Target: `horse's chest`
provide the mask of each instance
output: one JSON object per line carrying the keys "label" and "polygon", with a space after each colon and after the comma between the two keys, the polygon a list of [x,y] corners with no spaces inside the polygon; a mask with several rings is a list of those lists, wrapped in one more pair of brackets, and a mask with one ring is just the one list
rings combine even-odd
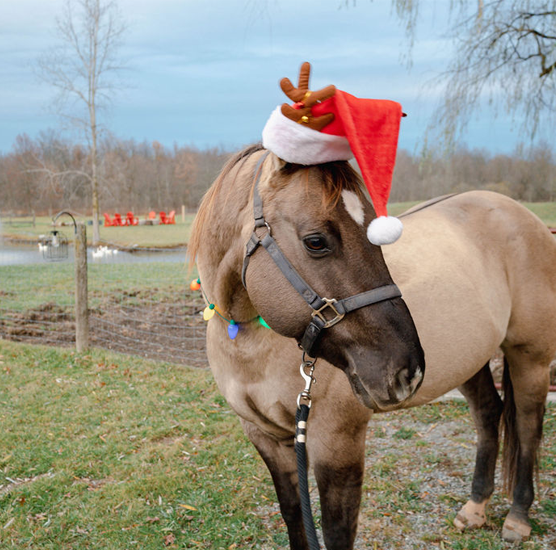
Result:
{"label": "horse's chest", "polygon": [[272,361],[258,360],[260,361],[248,360],[243,353],[235,354],[229,350],[226,354],[223,346],[209,344],[207,349],[212,372],[220,390],[234,411],[243,419],[256,425],[264,431],[280,439],[291,437],[294,433],[296,398],[301,382],[297,376],[289,376],[288,370],[282,360],[276,358]]}
{"label": "horse's chest", "polygon": [[267,433],[280,439],[288,438],[294,435],[295,413],[295,397],[291,404],[284,401],[277,387],[275,392],[268,383],[258,384],[238,384],[233,382],[228,384],[223,392],[232,409],[243,419],[254,424]]}

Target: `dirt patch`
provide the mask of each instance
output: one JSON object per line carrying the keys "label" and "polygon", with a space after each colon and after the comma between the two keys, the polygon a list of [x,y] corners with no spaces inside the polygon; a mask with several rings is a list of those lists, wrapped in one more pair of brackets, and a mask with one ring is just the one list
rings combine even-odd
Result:
{"label": "dirt patch", "polygon": [[75,342],[75,323],[70,309],[61,307],[53,303],[46,303],[34,309],[18,312],[0,309],[0,338],[16,341],[65,346]]}
{"label": "dirt patch", "polygon": [[[205,350],[206,327],[200,313],[205,307],[201,297],[186,295],[176,299],[170,297],[154,299],[152,292],[132,291],[114,295],[104,295],[98,298],[94,294],[90,297],[89,332],[91,345],[152,359],[199,367],[208,367]],[[0,338],[31,343],[65,346],[75,345],[75,322],[72,306],[64,307],[51,303],[45,303],[39,307],[21,312],[0,310]]]}
{"label": "dirt patch", "polygon": [[[148,290],[127,290],[109,294],[90,292],[90,341],[93,346],[153,359],[204,368],[208,367],[205,349],[206,325],[201,314],[205,305],[198,292],[186,292],[179,295],[156,297],[159,290],[155,288]],[[75,345],[75,323],[72,306],[63,307],[49,301],[36,309],[17,312],[0,309],[0,338],[31,343],[65,346]],[[496,383],[501,383],[503,364],[503,353],[499,349],[491,361],[491,366]],[[551,385],[556,385],[556,360],[551,365]]]}

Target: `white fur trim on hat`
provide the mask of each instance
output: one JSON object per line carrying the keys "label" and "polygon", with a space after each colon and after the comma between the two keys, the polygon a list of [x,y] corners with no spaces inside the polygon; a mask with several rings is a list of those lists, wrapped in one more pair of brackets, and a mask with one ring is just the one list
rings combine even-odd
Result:
{"label": "white fur trim on hat", "polygon": [[367,237],[371,243],[380,246],[380,245],[391,244],[400,238],[403,230],[403,224],[398,218],[390,216],[381,216],[374,219],[367,228]]}
{"label": "white fur trim on hat", "polygon": [[262,139],[263,147],[271,151],[286,162],[307,165],[312,165],[343,160],[348,160],[354,157],[347,138],[323,133],[304,126],[291,120],[283,115],[279,105],[272,113],[265,126],[262,133]]}

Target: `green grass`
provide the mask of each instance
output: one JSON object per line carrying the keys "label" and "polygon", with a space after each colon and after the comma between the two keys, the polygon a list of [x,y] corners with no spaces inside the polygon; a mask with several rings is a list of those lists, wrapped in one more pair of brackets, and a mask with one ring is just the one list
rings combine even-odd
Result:
{"label": "green grass", "polygon": [[388,214],[392,216],[398,216],[410,208],[420,203],[422,201],[407,201],[409,202],[404,202],[392,203],[388,205]]}
{"label": "green grass", "polygon": [[[0,549],[95,550],[159,550],[164,548],[251,549],[287,548],[286,530],[275,506],[276,499],[268,472],[241,430],[238,421],[220,395],[209,372],[143,360],[97,350],[82,354],[55,348],[0,342]],[[369,465],[366,472],[359,544],[369,548],[396,548],[401,536],[413,538],[415,548],[505,549],[499,531],[508,507],[501,495],[494,497],[488,528],[461,534],[451,524],[454,514],[467,498],[470,483],[466,480],[464,492],[442,486],[438,495],[426,495],[426,485],[439,469],[458,479],[461,459],[434,446],[415,451],[417,442],[442,421],[469,426],[469,414],[464,403],[446,402],[380,415],[371,421],[368,441]],[[539,519],[541,513],[554,518],[556,439],[556,407],[551,404],[546,413],[539,491],[533,514],[533,539],[522,548],[541,549],[537,539],[553,528]],[[423,539],[412,535],[412,522],[419,517],[430,526]],[[387,428],[395,435],[390,442],[376,436]],[[454,431],[447,437],[457,444],[463,438]],[[474,437],[468,430],[465,442]],[[384,450],[373,448],[381,442]]]}
{"label": "green grass", "polygon": [[208,373],[96,351],[86,355],[44,347],[17,345],[0,340],[0,396],[2,429],[0,436],[0,548],[36,548],[57,550],[90,548],[94,550],[184,548],[262,548],[265,543],[274,547],[284,542],[284,534],[276,531],[281,519],[273,516],[264,523],[256,510],[276,497],[263,465],[243,435],[237,419],[226,406]]}
{"label": "green grass", "polygon": [[[103,242],[115,244],[122,247],[170,247],[183,246],[188,242],[192,223],[195,216],[194,214],[186,214],[185,222],[181,220],[181,215],[176,216],[176,224],[169,225],[110,227],[100,226],[100,235]],[[51,217],[36,217],[34,226],[32,218],[27,217],[2,220],[2,231],[4,237],[34,241],[37,241],[40,235],[47,234],[53,230]],[[73,228],[70,217],[63,216],[57,221],[69,224],[60,228],[69,240],[73,240]],[[90,245],[92,241],[92,226],[87,224],[87,238]],[[77,221],[91,221],[88,219],[80,219]]]}
{"label": "green grass", "polygon": [[552,227],[556,227],[556,203],[550,202],[532,203],[524,202],[523,205],[525,206],[540,218],[547,226]]}
{"label": "green grass", "polygon": [[[183,293],[190,280],[197,276],[196,270],[189,272],[185,262],[146,262],[129,264],[89,264],[88,273],[89,307],[94,308],[101,296],[109,294],[122,296],[131,293],[148,293],[151,300],[168,299]],[[1,308],[15,311],[23,311],[52,302],[61,307],[71,306],[74,302],[75,283],[73,263],[68,262],[58,263],[45,263],[40,264],[8,266],[0,266],[1,295]]]}

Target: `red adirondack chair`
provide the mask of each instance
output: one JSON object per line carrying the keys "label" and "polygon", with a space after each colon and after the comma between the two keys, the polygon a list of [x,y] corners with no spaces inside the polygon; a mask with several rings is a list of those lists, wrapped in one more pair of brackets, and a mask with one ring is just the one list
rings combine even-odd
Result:
{"label": "red adirondack chair", "polygon": [[133,212],[129,211],[126,215],[126,219],[125,221],[126,225],[130,226],[134,225],[138,225],[139,221],[137,217],[135,216],[134,216]]}
{"label": "red adirondack chair", "polygon": [[106,227],[115,225],[113,221],[111,219],[108,213],[103,213],[104,217],[104,226],[106,226]]}
{"label": "red adirondack chair", "polygon": [[165,223],[168,224],[175,224],[175,210],[172,210],[168,215]]}
{"label": "red adirondack chair", "polygon": [[160,220],[160,224],[166,224],[167,222],[167,217],[165,212],[164,211],[160,211],[159,214]]}
{"label": "red adirondack chair", "polygon": [[120,214],[116,212],[114,215],[113,225],[116,226],[121,226],[125,225],[125,223],[122,219]]}

